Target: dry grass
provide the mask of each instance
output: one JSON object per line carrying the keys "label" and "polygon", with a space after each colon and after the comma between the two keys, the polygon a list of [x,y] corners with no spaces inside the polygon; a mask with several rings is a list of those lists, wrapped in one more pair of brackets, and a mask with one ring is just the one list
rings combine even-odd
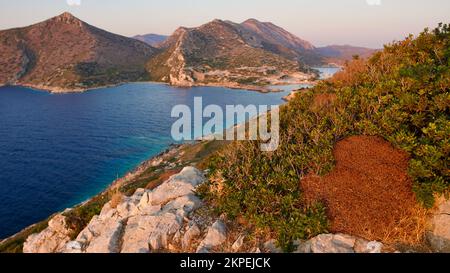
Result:
{"label": "dry grass", "polygon": [[386,226],[382,232],[384,235],[382,241],[387,244],[394,245],[399,243],[410,246],[414,246],[414,247],[423,245],[425,241],[425,234],[427,227],[427,221],[429,214],[429,210],[426,209],[419,205],[415,206],[417,207],[412,208],[410,212],[405,214],[398,222],[390,226]]}
{"label": "dry grass", "polygon": [[123,198],[123,194],[118,191],[117,191],[112,195],[110,203],[111,208],[117,208],[118,205],[122,202]]}

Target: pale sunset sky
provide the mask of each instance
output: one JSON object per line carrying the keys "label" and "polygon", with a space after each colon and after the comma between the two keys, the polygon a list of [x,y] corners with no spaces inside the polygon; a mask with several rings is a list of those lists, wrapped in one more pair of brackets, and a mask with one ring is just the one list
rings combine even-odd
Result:
{"label": "pale sunset sky", "polygon": [[217,18],[237,22],[241,22],[249,18],[255,18],[261,21],[269,21],[318,46],[334,44],[348,44],[376,48],[380,48],[385,43],[402,39],[410,33],[417,34],[426,27],[435,27],[439,22],[450,23],[450,0],[272,0],[167,0],[161,1],[153,0],[0,0],[0,29],[26,26],[49,18],[66,11],[91,24],[109,31],[127,36],[150,33],[170,35],[178,26],[195,27]]}

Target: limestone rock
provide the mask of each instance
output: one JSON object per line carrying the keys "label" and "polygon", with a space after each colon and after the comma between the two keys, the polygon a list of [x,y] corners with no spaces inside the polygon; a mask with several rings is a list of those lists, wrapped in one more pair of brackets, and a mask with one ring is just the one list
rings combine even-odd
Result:
{"label": "limestone rock", "polygon": [[170,202],[166,205],[163,208],[161,213],[172,212],[184,217],[188,216],[189,213],[201,207],[202,203],[200,199],[192,193],[189,194],[181,197],[180,197]]}
{"label": "limestone rock", "polygon": [[354,249],[356,253],[377,253],[377,254],[381,253],[383,248],[383,244],[379,242],[375,241],[371,241],[371,242],[361,239],[357,239],[355,243]]}
{"label": "limestone rock", "polygon": [[166,203],[179,197],[191,194],[195,189],[195,187],[204,181],[204,176],[200,171],[195,168],[191,167],[186,167],[178,174],[174,175],[166,182],[161,185],[149,194],[148,198],[148,202],[153,205],[157,205]]}
{"label": "limestone rock", "polygon": [[155,251],[167,248],[168,244],[168,237],[174,234],[181,229],[182,219],[174,214],[170,213],[166,213],[162,215],[154,215],[134,216],[129,219],[123,236],[122,253],[147,253],[153,250]]}
{"label": "limestone rock", "polygon": [[[76,242],[82,246],[83,252],[92,253],[115,253],[119,252],[120,238],[121,234],[123,230],[123,222],[119,219],[115,217],[111,218],[103,218],[99,216],[94,216],[86,228],[82,230],[76,239]],[[70,246],[76,245],[72,242],[65,247],[70,249]]]}
{"label": "limestone rock", "polygon": [[121,250],[119,249],[120,245],[120,237],[123,229],[123,225],[121,221],[112,220],[112,221],[103,222],[102,227],[104,229],[98,230],[99,233],[90,241],[89,245],[86,249],[86,253],[117,253]]}
{"label": "limestone rock", "polygon": [[235,252],[238,252],[242,247],[244,243],[245,237],[245,235],[240,235],[237,239],[233,244],[232,246],[232,250]]}
{"label": "limestone rock", "polygon": [[429,229],[427,232],[427,238],[434,251],[448,253],[450,253],[450,200],[446,200],[443,196],[437,200],[437,209],[433,213],[430,219],[429,224]]}
{"label": "limestone rock", "polygon": [[[193,239],[201,234],[199,227],[192,224],[183,236],[181,231],[184,221],[189,222],[190,213],[202,206],[202,202],[194,193],[195,188],[206,179],[199,170],[192,167],[186,167],[178,174],[174,175],[154,190],[137,189],[132,196],[122,198],[121,202],[112,208],[110,201],[104,205],[99,215],[93,217],[89,223],[78,235],[74,241],[70,240],[71,231],[66,228],[65,216],[58,215],[49,222],[49,227],[39,234],[30,235],[24,246],[24,252],[42,253],[60,252],[71,253],[133,253],[152,252],[167,249],[175,241],[169,242],[173,237],[187,249]],[[220,222],[211,227],[209,235],[205,241],[205,247],[212,247],[225,240],[225,226]]]}
{"label": "limestone rock", "polygon": [[218,220],[208,229],[208,232],[205,238],[200,244],[197,249],[198,254],[199,253],[206,253],[211,249],[220,245],[226,241],[226,227],[225,225],[222,221]]}
{"label": "limestone rock", "polygon": [[188,249],[192,241],[195,237],[200,236],[201,232],[197,225],[195,223],[191,225],[185,233],[182,240],[182,248],[184,249]]}
{"label": "limestone rock", "polygon": [[353,248],[355,244],[356,240],[355,238],[347,235],[339,234],[334,235],[332,234],[322,234],[310,240],[311,246],[311,252],[314,253],[355,253]]}
{"label": "limestone rock", "polygon": [[82,253],[82,246],[79,242],[75,241],[70,241],[72,242],[67,243],[64,250],[63,249],[63,253]]}
{"label": "limestone rock", "polygon": [[64,252],[66,243],[70,241],[70,234],[73,231],[67,228],[66,217],[60,214],[58,214],[49,221],[48,227],[41,232],[37,234],[33,234],[29,236],[24,244],[23,251],[25,253],[45,253]]}

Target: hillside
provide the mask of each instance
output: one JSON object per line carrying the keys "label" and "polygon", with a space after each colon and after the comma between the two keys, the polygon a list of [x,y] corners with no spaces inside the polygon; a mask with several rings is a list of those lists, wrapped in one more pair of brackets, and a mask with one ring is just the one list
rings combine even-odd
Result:
{"label": "hillside", "polygon": [[148,44],[151,46],[155,47],[159,47],[163,42],[167,40],[168,36],[164,35],[154,34],[146,34],[142,35],[137,35],[132,38],[139,40]]}
{"label": "hillside", "polygon": [[303,64],[307,66],[323,65],[326,60],[316,51],[316,47],[311,43],[298,37],[282,28],[270,22],[261,22],[255,19],[249,19],[240,24],[241,26],[256,34],[252,39],[256,40],[258,46],[276,54],[284,56],[290,59],[294,59],[298,60]]}
{"label": "hillside", "polygon": [[16,84],[35,87],[57,91],[73,91],[130,81],[144,80],[148,78],[145,68],[145,64],[158,50],[142,42],[107,32],[90,25],[80,20],[67,12],[58,16],[37,24],[26,27],[0,31],[0,52],[2,57],[0,61],[0,85],[9,84]]}
{"label": "hillside", "polygon": [[154,80],[169,82],[175,85],[191,85],[201,83],[227,83],[260,85],[275,84],[284,80],[302,81],[307,79],[311,76],[301,72],[301,65],[294,59],[290,59],[285,56],[267,50],[268,45],[261,36],[239,24],[228,21],[215,20],[196,28],[180,28],[162,44],[165,51],[151,60],[147,66]]}
{"label": "hillside", "polygon": [[[441,25],[433,31],[426,30],[416,38],[411,36],[402,41],[387,46],[368,60],[358,59],[353,61],[331,79],[321,83],[312,89],[300,92],[281,110],[280,125],[280,148],[274,152],[262,153],[258,142],[235,142],[211,159],[209,185],[203,189],[202,194],[218,211],[248,226],[264,230],[271,234],[277,234],[279,244],[286,249],[291,249],[296,239],[307,239],[323,232],[348,232],[369,240],[378,240],[392,244],[407,245],[425,245],[426,214],[423,209],[435,206],[435,197],[450,192],[449,174],[450,156],[450,25]],[[438,238],[441,242],[433,246],[450,251],[450,217],[441,215],[439,221],[439,235],[428,242]]]}

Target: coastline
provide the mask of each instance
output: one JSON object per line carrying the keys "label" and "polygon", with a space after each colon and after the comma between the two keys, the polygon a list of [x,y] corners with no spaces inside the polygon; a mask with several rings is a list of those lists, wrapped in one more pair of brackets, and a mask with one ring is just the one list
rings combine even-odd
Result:
{"label": "coastline", "polygon": [[280,83],[272,85],[261,86],[255,85],[246,85],[234,83],[227,82],[217,83],[194,83],[191,85],[173,85],[169,83],[165,82],[147,81],[141,81],[123,82],[115,84],[111,84],[86,88],[71,88],[46,86],[42,85],[28,84],[18,83],[20,84],[0,84],[0,87],[5,87],[9,86],[14,87],[20,87],[29,88],[35,91],[46,92],[52,94],[65,94],[82,93],[96,90],[100,89],[116,87],[128,84],[135,83],[149,83],[166,85],[178,88],[208,87],[219,87],[233,89],[238,90],[253,91],[262,93],[281,92],[284,90],[280,89],[275,89],[270,87],[276,86],[291,85],[302,84],[306,84],[315,85],[319,80],[310,81],[306,80],[304,81]]}

